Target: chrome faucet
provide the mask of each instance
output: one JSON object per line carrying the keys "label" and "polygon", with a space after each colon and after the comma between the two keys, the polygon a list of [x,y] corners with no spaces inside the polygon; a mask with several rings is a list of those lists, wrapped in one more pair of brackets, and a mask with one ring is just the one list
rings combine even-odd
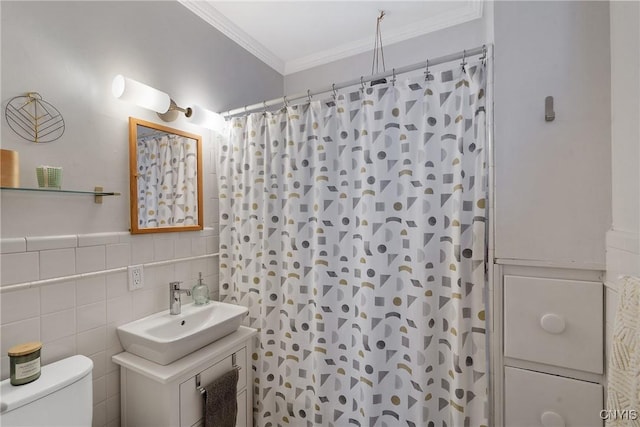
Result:
{"label": "chrome faucet", "polygon": [[181,313],[181,294],[185,292],[187,296],[191,296],[191,291],[187,289],[180,289],[180,282],[172,282],[169,284],[170,290],[169,296],[170,314],[172,315],[176,315]]}

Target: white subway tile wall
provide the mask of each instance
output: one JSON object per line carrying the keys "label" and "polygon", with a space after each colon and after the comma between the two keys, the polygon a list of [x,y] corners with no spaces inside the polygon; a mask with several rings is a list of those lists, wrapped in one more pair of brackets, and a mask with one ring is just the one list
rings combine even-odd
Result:
{"label": "white subway tile wall", "polygon": [[0,279],[2,280],[2,284],[9,284],[32,281],[40,278],[39,257],[39,252],[23,252],[21,253],[16,253],[2,254],[0,265]]}
{"label": "white subway tile wall", "polygon": [[23,237],[19,238],[14,238],[2,239],[0,245],[0,253],[7,254],[9,253],[24,252],[26,251],[26,238]]}
{"label": "white subway tile wall", "polygon": [[40,251],[50,249],[75,248],[78,244],[78,239],[76,235],[68,235],[64,236],[54,236],[34,237],[26,236],[27,247],[27,251]]}
{"label": "white subway tile wall", "polygon": [[106,260],[106,252],[104,244],[99,246],[79,247],[76,250],[76,267],[77,273],[81,273],[105,270]]}
{"label": "white subway tile wall", "polygon": [[[19,343],[38,340],[43,342],[42,363],[47,364],[77,354],[85,355],[93,359],[94,426],[116,427],[120,425],[120,385],[119,368],[110,358],[123,350],[117,337],[116,329],[119,325],[161,310],[168,308],[168,282],[174,280],[182,281],[185,287],[194,286],[200,271],[209,287],[212,299],[218,299],[218,258],[214,256],[206,259],[176,262],[171,264],[144,268],[144,288],[134,291],[128,291],[127,272],[110,273],[2,293],[0,297],[0,371],[2,380],[9,378],[8,348]],[[123,232],[68,236],[13,238],[1,240],[1,286],[59,277],[88,272],[95,272],[144,263],[184,258],[197,255],[218,253],[218,223],[201,231],[132,236]],[[185,297],[182,301],[189,302],[191,298]]]}
{"label": "white subway tile wall", "polygon": [[76,260],[75,249],[71,248],[66,249],[48,250],[39,251],[40,257],[40,279],[45,279],[72,275],[76,273]]}

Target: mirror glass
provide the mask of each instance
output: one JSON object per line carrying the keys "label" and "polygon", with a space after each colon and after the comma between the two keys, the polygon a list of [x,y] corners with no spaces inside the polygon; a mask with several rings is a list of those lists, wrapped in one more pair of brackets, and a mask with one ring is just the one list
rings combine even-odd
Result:
{"label": "mirror glass", "polygon": [[131,234],[196,230],[203,230],[202,175],[202,137],[197,135],[131,117],[129,121]]}

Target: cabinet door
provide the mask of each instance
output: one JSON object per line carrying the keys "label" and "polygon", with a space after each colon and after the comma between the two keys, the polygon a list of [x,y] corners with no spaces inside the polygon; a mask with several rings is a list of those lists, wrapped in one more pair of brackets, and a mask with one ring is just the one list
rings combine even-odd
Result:
{"label": "cabinet door", "polygon": [[246,347],[245,347],[235,353],[235,361],[236,365],[239,369],[239,375],[237,387],[238,392],[247,386],[247,368],[246,363],[247,351]]}
{"label": "cabinet door", "polygon": [[[191,427],[203,418],[203,405],[204,399],[197,387],[196,382],[196,376],[190,378],[186,381],[180,384],[180,427]],[[205,386],[225,373],[232,369],[232,357],[230,356],[211,366],[200,373],[201,386]]]}
{"label": "cabinet door", "polygon": [[247,389],[238,394],[237,403],[238,409],[236,425],[238,427],[250,427],[247,423]]}
{"label": "cabinet door", "polygon": [[[201,421],[203,413],[203,404],[204,400],[202,395],[198,389],[196,382],[196,376],[195,376],[180,384],[180,426],[189,427],[196,425]],[[233,368],[234,354],[200,372],[200,385],[205,386],[226,373]],[[246,387],[246,377],[247,373],[246,360],[246,346],[235,353],[236,366],[240,368],[237,387],[238,391]],[[240,397],[243,393],[239,393],[238,398],[238,421],[242,416],[245,421],[238,425],[243,427],[246,423],[246,414],[247,398],[245,393],[242,402]]]}
{"label": "cabinet door", "polygon": [[[237,399],[238,412],[237,415],[236,427],[251,427],[247,422],[247,391],[245,390],[238,394]],[[191,427],[204,427],[204,419],[200,419]]]}

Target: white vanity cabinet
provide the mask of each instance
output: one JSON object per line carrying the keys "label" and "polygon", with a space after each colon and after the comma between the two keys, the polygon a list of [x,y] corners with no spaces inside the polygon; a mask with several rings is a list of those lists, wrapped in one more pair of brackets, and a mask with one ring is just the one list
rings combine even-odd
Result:
{"label": "white vanity cabinet", "polygon": [[253,329],[241,326],[237,331],[168,365],[160,365],[127,352],[120,353],[112,357],[113,361],[121,367],[121,426],[126,427],[177,427],[204,426],[202,418],[204,399],[197,387],[206,385],[235,367],[240,368],[237,388],[238,415],[236,426],[241,427],[252,427],[251,364],[252,338],[257,332]]}

